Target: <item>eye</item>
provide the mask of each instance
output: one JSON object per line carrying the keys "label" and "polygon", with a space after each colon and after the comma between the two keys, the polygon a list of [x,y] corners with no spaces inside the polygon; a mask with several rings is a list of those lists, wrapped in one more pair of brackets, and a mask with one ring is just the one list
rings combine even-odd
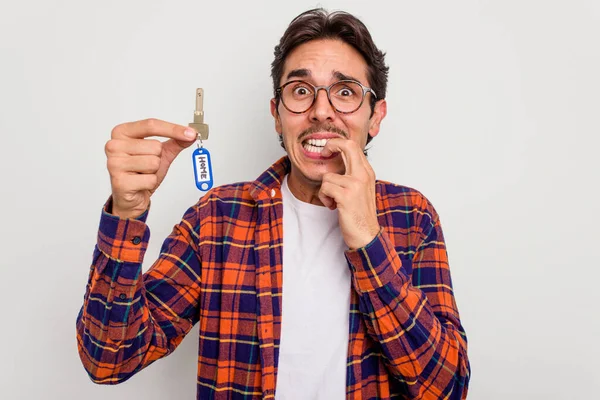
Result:
{"label": "eye", "polygon": [[351,87],[345,86],[336,91],[336,94],[343,97],[347,97],[355,95],[355,91],[350,88]]}
{"label": "eye", "polygon": [[301,85],[297,85],[299,86],[294,87],[293,91],[294,95],[299,96],[305,96],[310,94],[312,92],[306,87]]}

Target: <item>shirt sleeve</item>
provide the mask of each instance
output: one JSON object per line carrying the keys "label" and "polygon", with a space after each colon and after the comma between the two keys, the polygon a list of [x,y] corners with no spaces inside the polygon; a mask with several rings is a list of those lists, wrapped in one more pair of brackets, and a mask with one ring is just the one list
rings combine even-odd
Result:
{"label": "shirt sleeve", "polygon": [[148,214],[148,210],[136,219],[122,219],[109,213],[111,202],[109,198],[103,209],[83,304],[76,322],[78,350],[82,362],[93,382],[103,384],[116,384],[126,380],[151,363],[171,353],[175,349],[197,321],[200,280],[200,262],[198,250],[198,233],[199,227],[198,204],[189,208],[162,245],[159,257],[146,273],[142,275],[142,263],[151,232],[145,222]]}
{"label": "shirt sleeve", "polygon": [[369,336],[379,343],[391,375],[404,384],[412,399],[466,399],[470,370],[467,352],[467,337],[461,325],[452,286],[444,238],[438,216],[429,202],[425,200],[427,206],[414,215],[419,239],[414,245],[415,250],[412,260],[412,275],[408,274],[389,236],[383,228],[371,243],[362,248],[345,252],[353,274],[353,285],[359,296],[359,308],[364,318]]}

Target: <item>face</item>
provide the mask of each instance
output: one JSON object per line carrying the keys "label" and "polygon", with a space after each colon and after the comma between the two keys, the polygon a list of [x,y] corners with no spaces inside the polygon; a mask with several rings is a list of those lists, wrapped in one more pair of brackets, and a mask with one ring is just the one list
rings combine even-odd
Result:
{"label": "face", "polygon": [[[333,138],[341,138],[355,142],[364,150],[368,135],[374,137],[379,133],[380,123],[386,113],[385,100],[378,100],[372,117],[370,103],[372,94],[368,93],[359,109],[350,114],[337,113],[328,100],[326,90],[319,90],[317,98],[311,108],[302,114],[296,114],[287,110],[280,100],[277,106],[275,99],[271,99],[271,112],[275,120],[276,132],[281,135],[292,165],[291,178],[306,184],[320,184],[325,173],[331,172],[341,174],[345,172],[344,162],[338,153],[327,159],[320,156],[320,149],[326,140]],[[295,48],[286,59],[280,85],[293,80],[302,80],[317,86],[327,86],[342,79],[353,79],[370,88],[367,78],[367,65],[361,54],[351,46],[339,40],[326,39],[310,41]]]}

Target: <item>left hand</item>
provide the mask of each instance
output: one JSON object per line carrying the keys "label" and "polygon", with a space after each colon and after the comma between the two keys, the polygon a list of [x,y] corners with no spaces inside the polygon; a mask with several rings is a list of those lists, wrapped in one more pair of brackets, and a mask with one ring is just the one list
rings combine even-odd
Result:
{"label": "left hand", "polygon": [[373,240],[379,232],[380,226],[377,217],[375,182],[375,173],[366,158],[362,150],[355,142],[345,139],[330,139],[322,151],[321,155],[326,157],[339,152],[345,165],[345,174],[328,173],[324,174],[319,196],[320,201],[327,207],[333,210],[337,207],[339,211],[339,224],[345,242],[350,249],[357,249],[365,246]]}

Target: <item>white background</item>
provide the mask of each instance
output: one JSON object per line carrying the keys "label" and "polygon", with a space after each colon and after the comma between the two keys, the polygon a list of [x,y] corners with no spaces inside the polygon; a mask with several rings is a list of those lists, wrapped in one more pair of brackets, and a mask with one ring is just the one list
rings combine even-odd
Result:
{"label": "white background", "polygon": [[[352,12],[365,22],[389,63],[388,113],[379,136],[373,141],[369,158],[379,178],[417,188],[429,198],[440,213],[447,242],[457,302],[468,337],[472,374],[469,399],[590,399],[600,392],[599,230],[598,148],[600,93],[600,1],[291,1],[69,1],[2,1],[0,11],[0,163],[1,179],[0,266],[0,398],[5,399],[193,399],[196,387],[197,327],[174,354],[146,369],[126,383],[112,387],[91,384],[76,352],[75,319],[81,306],[102,205],[111,192],[103,146],[118,123],[153,117],[183,124],[191,123],[196,86],[205,88],[205,106],[216,185],[255,178],[281,155],[268,106],[272,91],[270,67],[274,47],[293,16],[316,5]],[[153,234],[144,267],[151,265],[164,238],[201,193],[194,186],[190,148],[177,159],[155,197],[148,223]]]}

